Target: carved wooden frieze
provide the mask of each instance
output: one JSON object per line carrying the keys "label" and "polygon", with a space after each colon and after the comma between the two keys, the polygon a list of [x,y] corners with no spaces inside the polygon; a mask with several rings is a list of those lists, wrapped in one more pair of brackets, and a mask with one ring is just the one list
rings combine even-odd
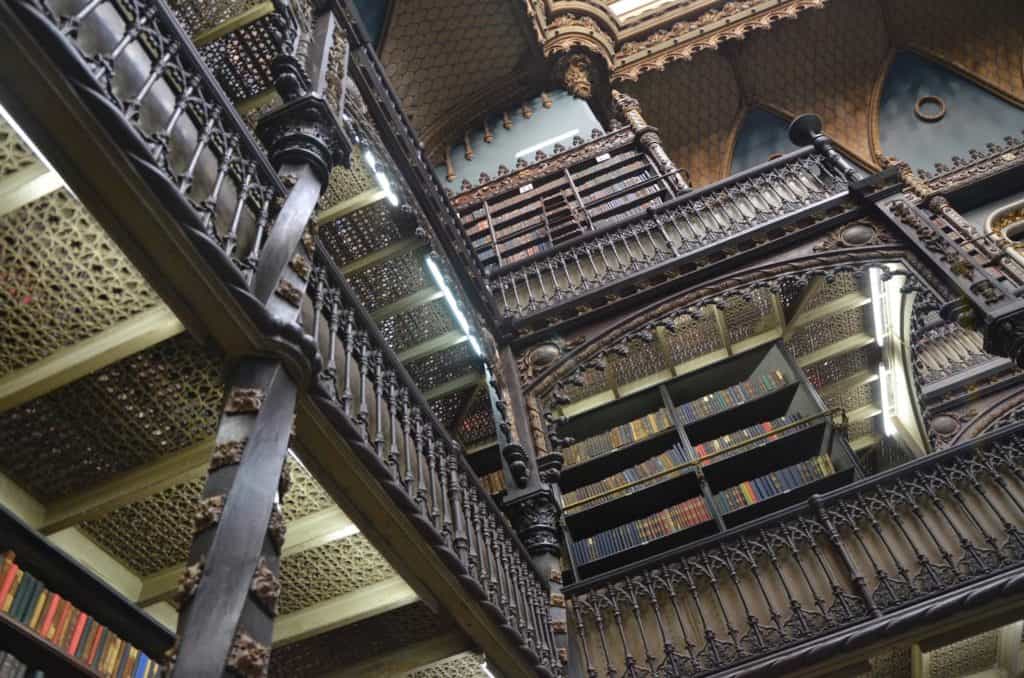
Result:
{"label": "carved wooden frieze", "polygon": [[225,466],[239,464],[248,439],[247,438],[237,441],[230,441],[216,444],[210,463],[210,472],[215,471]]}
{"label": "carved wooden frieze", "polygon": [[232,415],[257,413],[261,407],[264,399],[264,393],[261,389],[251,388],[235,388],[231,392],[224,410],[226,414]]}
{"label": "carved wooden frieze", "polygon": [[218,523],[223,512],[227,495],[222,494],[200,499],[193,515],[195,532],[198,533],[207,529]]}
{"label": "carved wooden frieze", "polygon": [[270,658],[270,648],[258,642],[244,630],[239,630],[236,634],[227,659],[227,666],[245,678],[261,678],[268,673]]}
{"label": "carved wooden frieze", "polygon": [[281,585],[273,570],[269,567],[266,558],[261,557],[256,569],[251,583],[250,590],[255,597],[272,617],[277,615],[277,606],[281,590]]}

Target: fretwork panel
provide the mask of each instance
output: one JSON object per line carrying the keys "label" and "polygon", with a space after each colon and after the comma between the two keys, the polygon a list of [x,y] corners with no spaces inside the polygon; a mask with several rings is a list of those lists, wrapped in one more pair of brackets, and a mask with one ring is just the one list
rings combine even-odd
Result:
{"label": "fretwork panel", "polygon": [[1017,432],[974,448],[966,446],[863,487],[853,488],[819,506],[812,501],[767,525],[753,527],[712,545],[688,550],[631,574],[567,591],[577,635],[576,658],[581,667],[601,675],[630,675],[631,666],[642,667],[659,676],[690,676],[715,671],[785,646],[808,641],[906,605],[1024,564],[1024,491],[1020,465],[1024,458],[1024,438]]}

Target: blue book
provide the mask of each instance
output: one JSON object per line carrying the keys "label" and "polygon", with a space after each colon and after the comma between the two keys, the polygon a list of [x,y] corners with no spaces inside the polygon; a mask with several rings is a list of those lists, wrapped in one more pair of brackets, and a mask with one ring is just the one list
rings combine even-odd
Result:
{"label": "blue book", "polygon": [[148,667],[150,663],[150,659],[145,655],[140,652],[139,655],[139,660],[135,671],[134,678],[145,678]]}

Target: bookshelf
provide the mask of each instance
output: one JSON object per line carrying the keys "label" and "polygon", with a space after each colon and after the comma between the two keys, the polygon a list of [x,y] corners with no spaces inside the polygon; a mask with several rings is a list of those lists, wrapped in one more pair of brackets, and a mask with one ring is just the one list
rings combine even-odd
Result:
{"label": "bookshelf", "polygon": [[701,370],[631,394],[569,419],[559,430],[576,441],[564,450],[565,464],[560,481],[570,580],[589,579],[658,553],[737,526],[850,482],[859,475],[856,459],[844,438],[833,431],[831,413],[784,348],[778,342],[754,349]]}
{"label": "bookshelf", "polygon": [[630,145],[581,159],[573,165],[550,173],[527,184],[510,189],[460,211],[460,219],[474,251],[483,267],[491,270],[515,264],[591,231],[660,203],[668,194],[655,166],[638,146]]}
{"label": "bookshelf", "polygon": [[[91,676],[110,675],[110,670],[100,670],[115,660],[116,638],[124,647],[131,646],[140,654],[159,660],[174,642],[173,633],[118,593],[4,508],[0,506],[0,552],[13,552],[17,570],[4,597],[10,600],[10,608],[0,612],[0,650],[10,652],[31,670],[40,670],[47,676]],[[56,636],[56,629],[66,608],[68,619],[65,629],[71,626],[70,616],[76,611],[84,613],[83,622],[89,622],[97,628],[91,662],[71,654]],[[37,613],[28,617],[14,608],[14,595],[26,580],[26,574],[38,583]],[[12,566],[8,563],[0,563],[0,586],[4,582]],[[158,666],[154,665],[140,674],[147,677],[158,672]],[[44,628],[48,614],[51,622],[48,633]],[[0,610],[4,610],[6,600],[0,600]],[[66,641],[74,632],[65,634]]]}

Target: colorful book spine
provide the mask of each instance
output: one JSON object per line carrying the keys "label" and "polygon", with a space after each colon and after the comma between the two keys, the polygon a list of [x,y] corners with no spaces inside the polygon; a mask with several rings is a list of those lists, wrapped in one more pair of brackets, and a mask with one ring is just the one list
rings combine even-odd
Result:
{"label": "colorful book spine", "polygon": [[[46,589],[44,582],[25,572],[14,561],[14,555],[8,552],[0,563],[0,603],[5,603],[2,613],[18,621],[60,649],[66,654],[76,658],[103,676],[140,676],[147,678],[157,675],[161,665],[139,652],[110,629],[102,625],[57,593]],[[27,675],[23,672],[14,675]]]}
{"label": "colorful book spine", "polygon": [[670,429],[673,425],[668,413],[664,408],[655,412],[623,424],[574,444],[564,450],[565,464],[569,466],[580,464],[600,456],[614,452],[623,447],[646,439]]}
{"label": "colorful book spine", "polygon": [[780,469],[720,492],[714,499],[717,507],[721,513],[729,513],[785,493],[834,474],[835,470],[831,458],[825,454]]}
{"label": "colorful book spine", "polygon": [[697,497],[669,507],[659,512],[572,543],[570,552],[577,565],[583,565],[635,547],[640,546],[712,520],[701,497]]}
{"label": "colorful book spine", "polygon": [[479,477],[486,490],[493,495],[498,494],[506,489],[503,472],[502,469]]}
{"label": "colorful book spine", "polygon": [[781,371],[775,370],[770,373],[753,378],[681,405],[677,409],[684,423],[691,423],[729,409],[750,400],[755,399],[776,390],[786,384],[785,378]]}

